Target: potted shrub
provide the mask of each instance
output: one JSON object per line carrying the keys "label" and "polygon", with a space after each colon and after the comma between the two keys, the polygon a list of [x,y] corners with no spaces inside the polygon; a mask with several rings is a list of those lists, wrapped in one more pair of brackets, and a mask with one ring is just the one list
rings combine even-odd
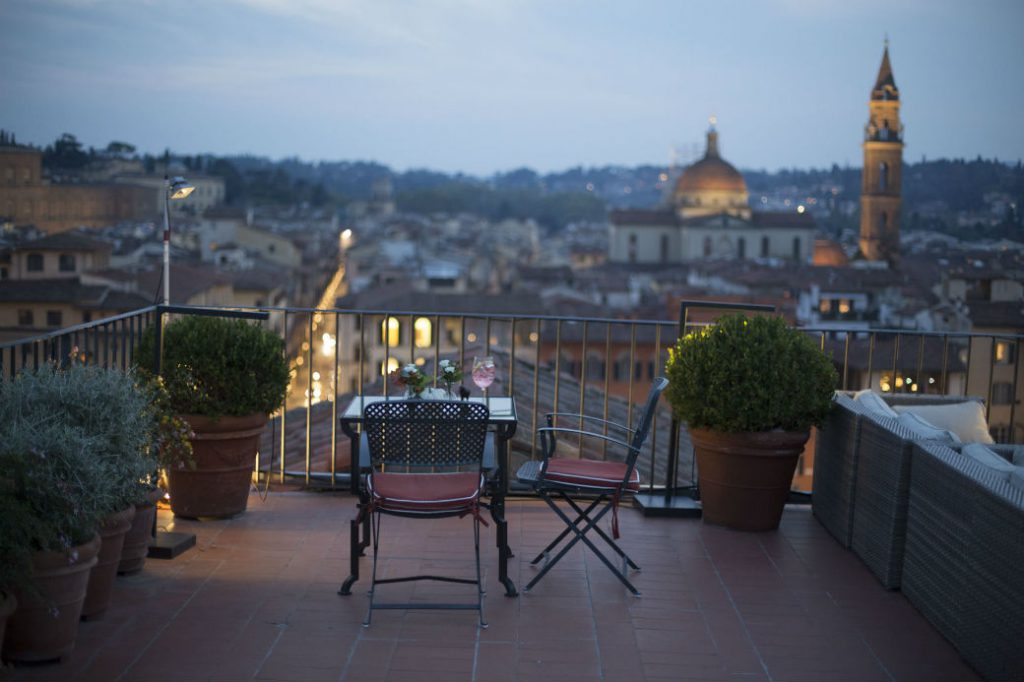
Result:
{"label": "potted shrub", "polygon": [[5,530],[16,535],[5,540],[28,552],[28,587],[23,583],[12,588],[19,605],[7,622],[3,658],[16,661],[39,661],[65,657],[72,651],[91,569],[96,564],[101,540],[95,530],[102,518],[115,504],[109,469],[96,455],[100,439],[91,436],[56,409],[40,410],[36,401],[38,393],[65,386],[65,378],[47,367],[35,373],[24,373],[0,386],[0,469],[5,508],[5,523],[13,527]]}
{"label": "potted shrub", "polygon": [[[151,403],[150,415],[153,420],[154,436],[152,445],[159,467],[167,471],[173,468],[194,468],[190,438],[192,430],[173,412],[166,390],[161,381],[150,378],[144,385]],[[134,500],[135,513],[130,527],[125,536],[117,569],[118,574],[127,575],[141,571],[145,563],[153,536],[157,502],[164,497],[164,491],[148,480]]]}
{"label": "potted shrub", "polygon": [[670,351],[666,370],[670,383],[665,395],[678,419],[687,424],[697,459],[704,520],[742,530],[771,530],[778,526],[797,461],[812,427],[820,424],[831,409],[838,376],[832,364],[813,341],[778,318],[731,315],[720,318],[716,324],[680,338]]}
{"label": "potted shrub", "polygon": [[19,499],[9,478],[4,477],[0,479],[0,507],[3,511],[3,518],[0,524],[0,646],[3,642],[7,619],[14,611],[17,605],[15,591],[30,589],[32,584],[30,578],[32,569],[30,539],[34,533],[33,528],[38,521],[24,503]]}
{"label": "potted shrub", "polygon": [[89,439],[90,465],[103,473],[92,492],[102,500],[101,517],[98,527],[101,543],[97,562],[90,572],[86,599],[82,607],[82,618],[98,618],[108,607],[125,534],[128,530],[135,512],[135,502],[143,496],[147,482],[157,467],[152,446],[155,429],[151,391],[139,383],[134,374],[74,363],[61,371],[48,366],[36,371],[19,375],[6,394],[7,406],[16,411],[14,421],[24,420],[28,429],[46,422],[79,430]]}
{"label": "potted shrub", "polygon": [[[175,466],[167,469],[172,512],[183,517],[230,517],[245,510],[258,443],[270,414],[282,406],[290,375],[283,341],[275,334],[247,321],[205,316],[187,316],[171,322],[163,328],[161,378],[171,407],[191,427],[194,468]],[[136,359],[147,364],[154,355],[155,334],[151,331],[142,338]]]}

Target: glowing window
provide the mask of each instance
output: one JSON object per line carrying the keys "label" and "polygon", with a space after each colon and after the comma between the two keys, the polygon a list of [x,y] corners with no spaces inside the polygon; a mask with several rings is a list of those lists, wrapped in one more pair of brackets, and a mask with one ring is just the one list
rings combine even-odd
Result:
{"label": "glowing window", "polygon": [[415,346],[418,348],[425,348],[430,346],[432,342],[432,323],[427,317],[420,317],[415,320],[414,324]]}
{"label": "glowing window", "polygon": [[388,357],[386,364],[383,362],[380,363],[381,369],[381,374],[384,376],[397,369],[399,365],[399,363],[397,359],[393,357]]}
{"label": "glowing window", "polygon": [[846,314],[850,312],[851,306],[849,300],[840,300],[839,305],[839,310],[840,314]]}
{"label": "glowing window", "polygon": [[391,347],[399,346],[400,341],[400,323],[398,319],[393,317],[389,317],[382,321],[381,332],[381,343]]}

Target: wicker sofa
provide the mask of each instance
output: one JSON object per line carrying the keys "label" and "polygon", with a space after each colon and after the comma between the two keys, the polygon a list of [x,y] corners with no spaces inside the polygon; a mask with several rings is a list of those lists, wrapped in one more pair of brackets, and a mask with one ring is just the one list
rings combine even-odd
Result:
{"label": "wicker sofa", "polygon": [[859,404],[852,399],[852,394],[841,392],[836,394],[836,407],[819,430],[816,438],[812,503],[813,513],[822,525],[845,547],[849,548],[852,535],[854,489],[856,476],[856,458],[863,412]]}
{"label": "wicker sofa", "polygon": [[[913,447],[901,591],[958,650],[963,658],[988,680],[1024,679],[1024,489],[1008,482],[1007,478],[948,447],[921,442]],[[1016,465],[1024,465],[1022,446],[987,446],[1010,460],[1013,456],[1012,448],[1017,447]]]}
{"label": "wicker sofa", "polygon": [[[814,491],[812,502],[814,513],[821,522],[842,544],[855,552],[886,588],[895,589],[900,586],[905,538],[912,446],[921,438],[894,419],[878,415],[861,407],[848,393],[838,393],[836,409],[819,433],[815,456]],[[888,405],[942,405],[982,399],[956,396],[910,395],[884,395]]]}

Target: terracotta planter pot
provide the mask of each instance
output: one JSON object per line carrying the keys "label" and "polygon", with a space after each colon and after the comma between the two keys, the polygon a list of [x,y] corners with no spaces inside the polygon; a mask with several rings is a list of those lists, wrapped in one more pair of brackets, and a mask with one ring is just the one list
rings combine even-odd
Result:
{"label": "terracotta planter pot", "polygon": [[704,521],[740,530],[763,531],[777,528],[785,505],[798,459],[809,436],[809,431],[792,432],[721,433],[702,429],[689,429],[697,458],[700,490]]}
{"label": "terracotta planter pot", "polygon": [[126,509],[108,516],[103,522],[98,531],[101,538],[101,545],[96,564],[91,570],[81,616],[82,620],[99,619],[108,608],[123,548],[125,537],[131,526],[136,512],[134,504]]}
{"label": "terracotta planter pot", "polygon": [[229,517],[243,512],[246,508],[259,440],[267,422],[267,415],[251,415],[244,417],[223,417],[216,421],[193,415],[182,415],[194,432],[192,441],[195,469],[173,469],[168,472],[169,492],[171,496],[171,508],[175,515],[188,518],[205,517]]}
{"label": "terracotta planter pot", "polygon": [[156,503],[163,495],[163,490],[156,489],[148,495],[146,502],[135,505],[135,513],[129,529],[124,537],[120,558],[117,568],[117,573],[124,575],[132,574],[142,571],[152,538],[152,533],[156,510]]}
{"label": "terracotta planter pot", "polygon": [[97,533],[90,542],[75,547],[73,561],[65,552],[38,552],[34,554],[32,579],[41,595],[22,590],[15,591],[19,607],[8,619],[6,636],[3,645],[3,658],[10,661],[31,662],[66,658],[73,650],[91,568],[96,564],[101,541]]}
{"label": "terracotta planter pot", "polygon": [[15,610],[17,606],[17,599],[12,592],[0,592],[0,646],[2,646],[6,625],[8,618]]}

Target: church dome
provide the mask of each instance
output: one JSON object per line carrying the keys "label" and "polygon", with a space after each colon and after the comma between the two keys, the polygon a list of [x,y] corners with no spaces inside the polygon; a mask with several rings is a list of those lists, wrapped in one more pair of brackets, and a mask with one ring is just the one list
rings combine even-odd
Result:
{"label": "church dome", "polygon": [[685,216],[699,213],[749,211],[749,197],[747,187],[744,179],[737,169],[719,156],[717,131],[712,127],[707,134],[707,150],[703,158],[685,169],[676,182],[673,198],[675,206]]}
{"label": "church dome", "polygon": [[676,194],[698,192],[706,190],[748,192],[743,176],[731,164],[717,156],[705,156],[703,159],[686,168],[677,181],[676,186]]}

